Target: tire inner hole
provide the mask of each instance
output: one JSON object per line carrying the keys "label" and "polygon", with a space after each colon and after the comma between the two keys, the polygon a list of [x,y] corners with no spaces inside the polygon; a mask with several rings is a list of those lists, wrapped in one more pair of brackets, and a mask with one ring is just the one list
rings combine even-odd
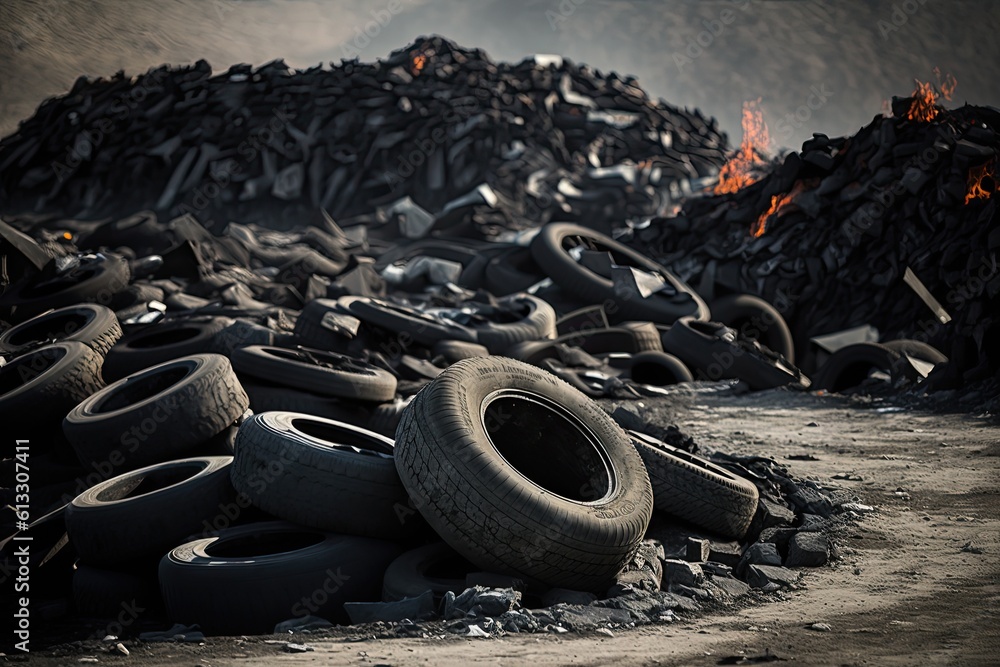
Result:
{"label": "tire inner hole", "polygon": [[110,412],[139,403],[160,393],[181,381],[191,370],[187,367],[173,367],[143,377],[130,378],[114,392],[92,408],[95,413],[103,413]]}

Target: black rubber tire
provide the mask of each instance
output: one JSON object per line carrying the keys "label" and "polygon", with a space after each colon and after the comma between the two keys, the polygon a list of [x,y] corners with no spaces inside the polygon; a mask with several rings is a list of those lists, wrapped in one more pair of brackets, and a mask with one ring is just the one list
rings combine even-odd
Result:
{"label": "black rubber tire", "polygon": [[637,349],[641,351],[662,351],[661,333],[654,323],[650,322],[631,321],[627,321],[616,325],[616,328],[626,329],[632,332],[636,341]]}
{"label": "black rubber tire", "polygon": [[96,304],[81,304],[58,309],[42,314],[4,331],[0,336],[0,354],[17,355],[51,342],[74,341],[88,345],[103,358],[114,344],[122,335],[121,326],[112,309]]}
{"label": "black rubber tire", "polygon": [[158,301],[162,303],[166,295],[162,288],[142,282],[138,282],[130,285],[115,295],[108,305],[108,307],[115,311],[121,311],[147,305],[150,301]]}
{"label": "black rubber tire", "polygon": [[508,573],[556,586],[582,590],[603,590],[633,555],[643,537],[651,515],[652,497],[647,474],[624,432],[596,403],[550,374],[517,360],[494,357],[457,362],[424,388],[405,411],[396,434],[396,464],[405,487],[430,526],[458,552],[485,570]]}
{"label": "black rubber tire", "polygon": [[[647,321],[669,324],[681,317],[690,316],[700,319],[709,319],[709,310],[698,294],[666,268],[632,249],[604,235],[582,226],[566,223],[549,223],[541,228],[531,243],[531,250],[538,266],[543,268],[556,284],[580,298],[595,304],[604,304],[609,315],[615,318]],[[618,294],[611,278],[600,275],[579,264],[564,247],[564,241],[575,236],[589,245],[609,251],[618,265],[630,266],[661,275],[677,293],[670,297],[656,296],[644,300],[634,293]]]}
{"label": "black rubber tire", "polygon": [[350,622],[342,606],[345,601],[378,601],[381,597],[382,577],[386,567],[401,551],[393,542],[361,537],[325,533],[283,522],[266,522],[227,529],[216,536],[192,541],[171,550],[159,563],[160,586],[169,619],[174,622],[200,625],[204,632],[215,635],[235,635],[255,633],[272,633],[276,624],[294,617],[313,615],[338,623]]}
{"label": "black rubber tire", "polygon": [[746,534],[757,508],[759,493],[754,484],[703,458],[661,442],[647,435],[630,431],[632,442],[646,466],[652,484],[655,510],[666,513],[709,531],[733,539],[740,539]]}
{"label": "black rubber tire", "polygon": [[446,340],[437,342],[432,349],[432,354],[436,357],[442,357],[449,365],[468,358],[485,357],[490,355],[489,350],[481,344]]}
{"label": "black rubber tire", "polygon": [[910,339],[899,339],[882,343],[883,346],[901,355],[905,354],[916,359],[918,359],[934,365],[948,362],[948,357],[946,356],[936,348],[924,342]]}
{"label": "black rubber tire", "polygon": [[428,590],[432,591],[436,601],[440,601],[449,590],[457,595],[466,589],[466,575],[471,572],[479,571],[477,567],[459,554],[445,542],[435,542],[405,552],[391,562],[385,572],[383,582],[383,600],[389,602],[418,596]]}
{"label": "black rubber tire", "polygon": [[436,318],[415,309],[393,303],[382,299],[368,298],[360,298],[351,301],[347,307],[349,311],[364,322],[398,336],[405,335],[412,341],[428,347],[432,346],[440,340],[454,340],[468,342],[478,342],[475,331],[470,328],[443,318]]}
{"label": "black rubber tire", "polygon": [[267,412],[252,416],[239,430],[232,476],[233,486],[256,506],[277,517],[308,527],[342,533],[395,540],[408,537],[421,522],[409,517],[408,498],[395,467],[392,440],[356,426],[295,412]]}
{"label": "black rubber tire", "polygon": [[721,297],[711,304],[711,312],[714,320],[723,323],[739,332],[746,338],[757,340],[771,350],[784,356],[790,363],[794,363],[794,338],[784,318],[776,308],[762,298],[749,294],[735,294]]}
{"label": "black rubber tire", "polygon": [[199,316],[154,323],[126,334],[108,351],[102,371],[108,382],[117,380],[143,369],[171,360],[194,354],[214,352],[214,337],[233,321],[229,318],[205,316]]}
{"label": "black rubber tire", "polygon": [[122,618],[137,620],[142,613],[162,607],[162,601],[159,593],[155,567],[151,567],[147,573],[139,569],[115,570],[95,567],[84,563],[77,563],[73,573],[72,590],[75,609],[81,616],[116,620]]}
{"label": "black rubber tire", "polygon": [[643,352],[632,356],[629,362],[628,376],[635,382],[654,386],[665,386],[685,382],[691,382],[694,378],[687,366],[676,356],[662,352]]}
{"label": "black rubber tire", "polygon": [[525,341],[554,339],[556,335],[556,314],[552,306],[543,300],[531,295],[522,293],[509,296],[498,301],[499,307],[525,311],[523,319],[510,323],[490,323],[484,326],[475,327],[477,341],[493,354],[502,354],[513,345]]}
{"label": "black rubber tire", "polygon": [[75,341],[63,341],[35,349],[20,356],[0,367],[0,421],[13,438],[18,425],[30,425],[32,430],[55,428],[76,405],[104,387],[100,374],[101,356],[89,346]]}
{"label": "black rubber tire", "polygon": [[63,422],[63,430],[82,463],[88,467],[95,463],[104,463],[119,471],[126,471],[180,457],[236,422],[248,408],[249,400],[232,370],[229,360],[220,355],[206,354],[186,357],[154,366],[115,382],[89,397],[70,411]]}
{"label": "black rubber tire", "polygon": [[698,380],[715,380],[738,378],[755,390],[760,390],[796,384],[808,386],[809,380],[794,366],[780,359],[768,359],[758,350],[752,352],[735,343],[735,332],[719,322],[705,322],[688,318],[681,318],[662,336],[663,350],[683,360]]}
{"label": "black rubber tire", "polygon": [[534,261],[530,248],[521,246],[513,246],[500,252],[486,261],[483,274],[485,288],[494,295],[505,296],[526,290],[546,278]]}
{"label": "black rubber tire", "polygon": [[315,416],[362,425],[368,422],[369,410],[367,406],[309,392],[301,391],[288,387],[252,380],[240,381],[249,398],[250,406],[254,413],[261,413],[271,411],[286,411],[299,412]]}
{"label": "black rubber tire", "polygon": [[160,556],[188,536],[202,532],[212,533],[213,519],[235,500],[236,494],[229,479],[232,457],[206,457],[181,459],[153,465],[114,477],[85,490],[67,506],[65,513],[66,530],[71,544],[84,562],[99,566],[112,566],[126,563],[145,556]]}
{"label": "black rubber tire", "polygon": [[[280,347],[255,345],[236,350],[232,355],[233,367],[240,374],[328,396],[364,401],[381,402],[394,399],[398,380],[386,370],[345,355],[307,348],[289,349]],[[330,364],[335,367],[319,366],[314,360],[325,364]]]}
{"label": "black rubber tire", "polygon": [[858,343],[841,348],[827,359],[816,376],[814,388],[834,392],[838,392],[855,387],[866,379],[872,369],[878,369],[891,374],[900,357],[899,353],[883,345],[872,343]]}
{"label": "black rubber tire", "polygon": [[0,309],[12,308],[11,322],[22,322],[50,309],[74,305],[84,302],[88,303],[109,304],[116,294],[128,286],[130,278],[129,264],[125,258],[117,255],[101,255],[75,270],[54,279],[46,279],[39,275],[22,282],[0,297]]}
{"label": "black rubber tire", "polygon": [[307,347],[327,351],[342,352],[346,350],[353,337],[346,332],[340,332],[329,326],[335,324],[338,319],[360,326],[360,321],[352,315],[347,314],[336,300],[328,299],[313,299],[304,306],[295,323],[294,334],[301,344]]}
{"label": "black rubber tire", "polygon": [[564,335],[551,342],[555,344],[564,344],[582,349],[589,354],[599,354],[622,353],[635,354],[647,351],[663,351],[658,331],[654,341],[647,331],[634,327],[612,327],[605,329],[592,329]]}

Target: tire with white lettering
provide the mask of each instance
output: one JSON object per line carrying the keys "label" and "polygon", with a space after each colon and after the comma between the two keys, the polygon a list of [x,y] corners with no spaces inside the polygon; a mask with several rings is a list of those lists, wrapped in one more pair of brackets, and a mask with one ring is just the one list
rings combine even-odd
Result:
{"label": "tire with white lettering", "polygon": [[249,407],[249,400],[232,370],[229,360],[218,354],[199,354],[163,363],[141,371],[115,382],[89,397],[70,411],[63,422],[63,430],[84,466],[106,462],[123,471],[178,458],[236,422]]}
{"label": "tire with white lettering", "polygon": [[230,467],[233,457],[220,456],[182,459],[153,465],[117,476],[93,486],[76,497],[65,509],[65,521],[70,543],[84,562],[100,566],[114,566],[152,555],[158,556],[190,535],[211,531],[213,519],[235,500],[236,494],[230,481]]}
{"label": "tire with white lettering", "polygon": [[314,615],[338,623],[350,622],[342,606],[345,601],[380,601],[383,572],[401,550],[395,543],[371,538],[328,533],[283,522],[266,522],[227,529],[214,536],[192,541],[170,550],[159,563],[159,581],[168,617],[174,623],[199,624],[205,633],[216,635],[231,635],[272,633],[276,624],[292,618]]}
{"label": "tire with white lettering", "polygon": [[644,462],[652,484],[655,510],[661,511],[728,538],[738,539],[743,537],[749,527],[757,508],[759,493],[754,484],[703,458],[666,444],[646,435],[629,431],[632,442]]}
{"label": "tire with white lettering", "polygon": [[236,453],[231,475],[234,487],[259,508],[277,517],[308,527],[342,533],[396,540],[410,536],[422,523],[409,508],[409,501],[393,462],[393,440],[356,426],[296,412],[266,412],[252,417],[240,427],[235,448]]}
{"label": "tire with white lettering", "polygon": [[79,304],[58,309],[42,314],[4,331],[0,336],[0,352],[12,355],[16,355],[52,342],[74,341],[86,344],[103,358],[122,335],[120,323],[112,310],[104,306],[95,304]]}
{"label": "tire with white lettering", "polygon": [[404,486],[429,524],[452,548],[484,570],[507,573],[555,586],[581,590],[603,590],[634,553],[642,539],[652,511],[652,494],[645,468],[624,432],[596,403],[551,374],[514,359],[493,357],[460,360],[427,385],[405,411],[396,434],[396,464]]}

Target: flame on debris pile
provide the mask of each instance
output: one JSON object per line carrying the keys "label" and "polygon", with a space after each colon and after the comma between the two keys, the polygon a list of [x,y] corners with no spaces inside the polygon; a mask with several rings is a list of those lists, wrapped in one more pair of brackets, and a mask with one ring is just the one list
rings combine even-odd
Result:
{"label": "flame on debris pile", "polygon": [[[968,175],[968,189],[965,197],[964,204],[968,204],[975,199],[989,199],[996,188],[995,173],[995,165],[992,161],[977,167],[970,168]],[[983,181],[987,179],[992,182],[992,189],[984,188]]]}
{"label": "flame on debris pile", "polygon": [[760,154],[767,150],[770,141],[768,131],[760,105],[761,99],[744,102],[742,114],[743,137],[739,149],[721,169],[718,182],[713,190],[714,194],[729,194],[734,193],[756,182],[758,178],[753,174],[754,167],[765,163]]}
{"label": "flame on debris pile", "polygon": [[916,87],[911,96],[913,100],[906,116],[910,120],[921,122],[931,122],[937,117],[941,110],[937,103],[940,97],[950,101],[957,85],[957,79],[949,73],[942,79],[939,68],[934,68],[934,73],[938,82],[936,86],[928,82],[915,80]]}
{"label": "flame on debris pile", "polygon": [[419,74],[425,66],[427,62],[427,55],[419,54],[414,56],[412,66],[412,72],[415,76]]}
{"label": "flame on debris pile", "polygon": [[750,232],[753,237],[757,238],[761,236],[766,232],[767,226],[772,217],[776,220],[788,205],[792,204],[794,199],[800,194],[816,185],[816,181],[813,179],[799,180],[787,194],[772,195],[769,209],[758,217],[758,218],[751,227]]}

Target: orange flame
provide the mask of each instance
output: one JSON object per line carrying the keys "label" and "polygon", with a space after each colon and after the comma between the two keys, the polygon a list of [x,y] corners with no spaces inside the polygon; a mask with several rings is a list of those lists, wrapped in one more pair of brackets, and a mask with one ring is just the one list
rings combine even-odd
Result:
{"label": "orange flame", "polygon": [[916,87],[911,96],[913,100],[906,116],[910,120],[921,122],[929,122],[934,120],[940,112],[940,107],[937,106],[938,99],[942,97],[950,101],[957,86],[957,79],[949,73],[942,79],[939,68],[934,68],[934,73],[938,82],[937,87],[930,83],[915,80]]}
{"label": "orange flame", "polygon": [[[989,199],[996,188],[995,183],[994,162],[989,162],[978,167],[974,167],[969,170],[968,177],[968,190],[963,204],[968,204],[975,199]],[[993,189],[985,189],[982,182],[987,178],[993,182]]]}
{"label": "orange flame", "polygon": [[427,56],[421,54],[414,57],[413,60],[412,71],[415,76],[419,74],[425,66],[427,61]]}
{"label": "orange flame", "polygon": [[767,223],[772,215],[776,215],[784,206],[791,202],[792,198],[791,193],[783,195],[773,195],[771,198],[771,203],[769,208],[765,213],[761,214],[752,226],[750,231],[751,235],[755,238],[762,236],[766,232]]}
{"label": "orange flame", "polygon": [[753,172],[754,167],[765,162],[760,156],[767,149],[770,142],[768,130],[760,106],[761,98],[743,103],[742,122],[743,135],[740,148],[720,170],[718,182],[713,190],[714,194],[729,194],[734,193],[756,182],[758,178]]}

